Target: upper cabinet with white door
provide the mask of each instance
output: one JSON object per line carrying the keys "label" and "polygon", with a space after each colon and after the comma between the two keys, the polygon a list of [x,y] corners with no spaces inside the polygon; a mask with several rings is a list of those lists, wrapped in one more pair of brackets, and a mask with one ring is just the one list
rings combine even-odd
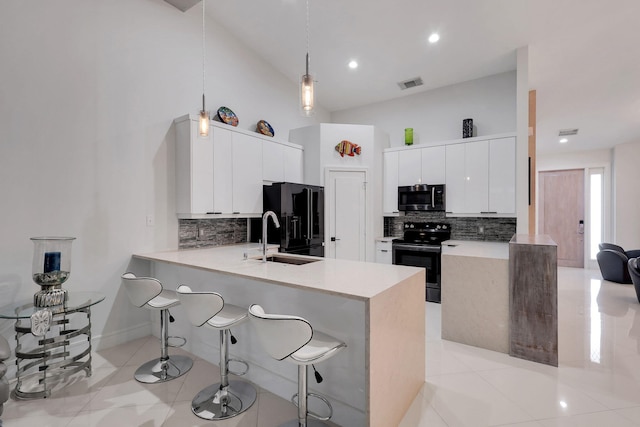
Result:
{"label": "upper cabinet with white door", "polygon": [[396,151],[398,158],[398,186],[406,186],[418,184],[443,184],[445,180],[445,146],[421,147],[418,146]]}
{"label": "upper cabinet with white door", "polygon": [[397,151],[392,151],[383,153],[383,216],[399,216],[398,203],[399,169],[399,164],[398,160],[399,154]]}
{"label": "upper cabinet with white door", "polygon": [[515,137],[506,137],[455,144],[446,146],[446,179],[447,213],[454,214],[477,214],[510,215],[515,214]]}
{"label": "upper cabinet with white door", "polygon": [[266,139],[262,137],[263,145],[263,180],[271,182],[284,182],[303,183],[303,149],[298,145],[280,141]]}
{"label": "upper cabinet with white door", "polygon": [[232,127],[228,125],[211,122],[209,137],[199,137],[197,127],[197,116],[187,116],[175,119],[176,133],[176,201],[178,218],[187,218],[257,217],[262,215],[262,190],[263,180],[299,182],[302,175],[302,147],[292,144],[268,140],[262,135]]}

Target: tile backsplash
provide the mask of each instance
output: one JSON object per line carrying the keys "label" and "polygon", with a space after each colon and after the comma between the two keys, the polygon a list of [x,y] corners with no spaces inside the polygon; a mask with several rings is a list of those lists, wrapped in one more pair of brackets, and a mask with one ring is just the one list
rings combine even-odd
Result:
{"label": "tile backsplash", "polygon": [[247,241],[247,218],[229,218],[225,219],[179,219],[179,249],[197,248],[243,243]]}
{"label": "tile backsplash", "polygon": [[446,217],[444,212],[408,212],[405,216],[397,217],[384,217],[384,237],[403,237],[403,222],[445,222],[451,224],[452,234],[452,239],[457,240],[467,240],[486,241],[509,242],[516,232],[516,218],[472,217]]}

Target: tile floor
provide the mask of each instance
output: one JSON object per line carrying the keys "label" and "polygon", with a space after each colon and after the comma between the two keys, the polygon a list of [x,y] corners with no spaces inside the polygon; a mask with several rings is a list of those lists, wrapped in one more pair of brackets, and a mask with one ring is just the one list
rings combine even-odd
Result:
{"label": "tile floor", "polygon": [[[599,271],[559,268],[559,334],[560,366],[556,368],[512,358],[507,355],[450,342],[440,338],[440,305],[427,303],[426,383],[398,427],[516,426],[521,427],[615,427],[640,426],[640,308],[632,285],[623,285],[602,281]],[[166,426],[274,427],[295,416],[295,409],[289,402],[260,389],[257,402],[246,414],[224,422],[207,422],[190,413],[190,400],[200,389],[217,380],[216,367],[196,357],[193,369],[184,377],[165,384],[149,386],[136,383],[132,374],[140,364],[156,355],[158,349],[156,339],[149,337],[95,353],[93,375],[89,379],[82,377],[48,399],[35,401],[8,401],[3,415],[4,427],[41,426],[94,426],[99,427]]]}

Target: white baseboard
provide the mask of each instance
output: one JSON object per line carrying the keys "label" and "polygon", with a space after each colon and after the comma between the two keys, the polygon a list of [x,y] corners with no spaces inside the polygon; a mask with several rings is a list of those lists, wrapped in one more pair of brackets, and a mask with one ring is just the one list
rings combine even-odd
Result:
{"label": "white baseboard", "polygon": [[94,351],[98,351],[119,345],[133,340],[151,335],[152,331],[152,322],[146,322],[144,323],[132,326],[109,333],[110,334],[96,335],[92,335],[92,348]]}

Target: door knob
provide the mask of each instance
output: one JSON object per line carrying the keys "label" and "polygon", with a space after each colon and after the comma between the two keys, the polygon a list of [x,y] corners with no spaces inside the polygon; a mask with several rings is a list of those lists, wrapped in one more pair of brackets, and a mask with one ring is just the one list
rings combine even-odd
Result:
{"label": "door knob", "polygon": [[331,237],[331,241],[333,242],[341,240],[335,237]]}

